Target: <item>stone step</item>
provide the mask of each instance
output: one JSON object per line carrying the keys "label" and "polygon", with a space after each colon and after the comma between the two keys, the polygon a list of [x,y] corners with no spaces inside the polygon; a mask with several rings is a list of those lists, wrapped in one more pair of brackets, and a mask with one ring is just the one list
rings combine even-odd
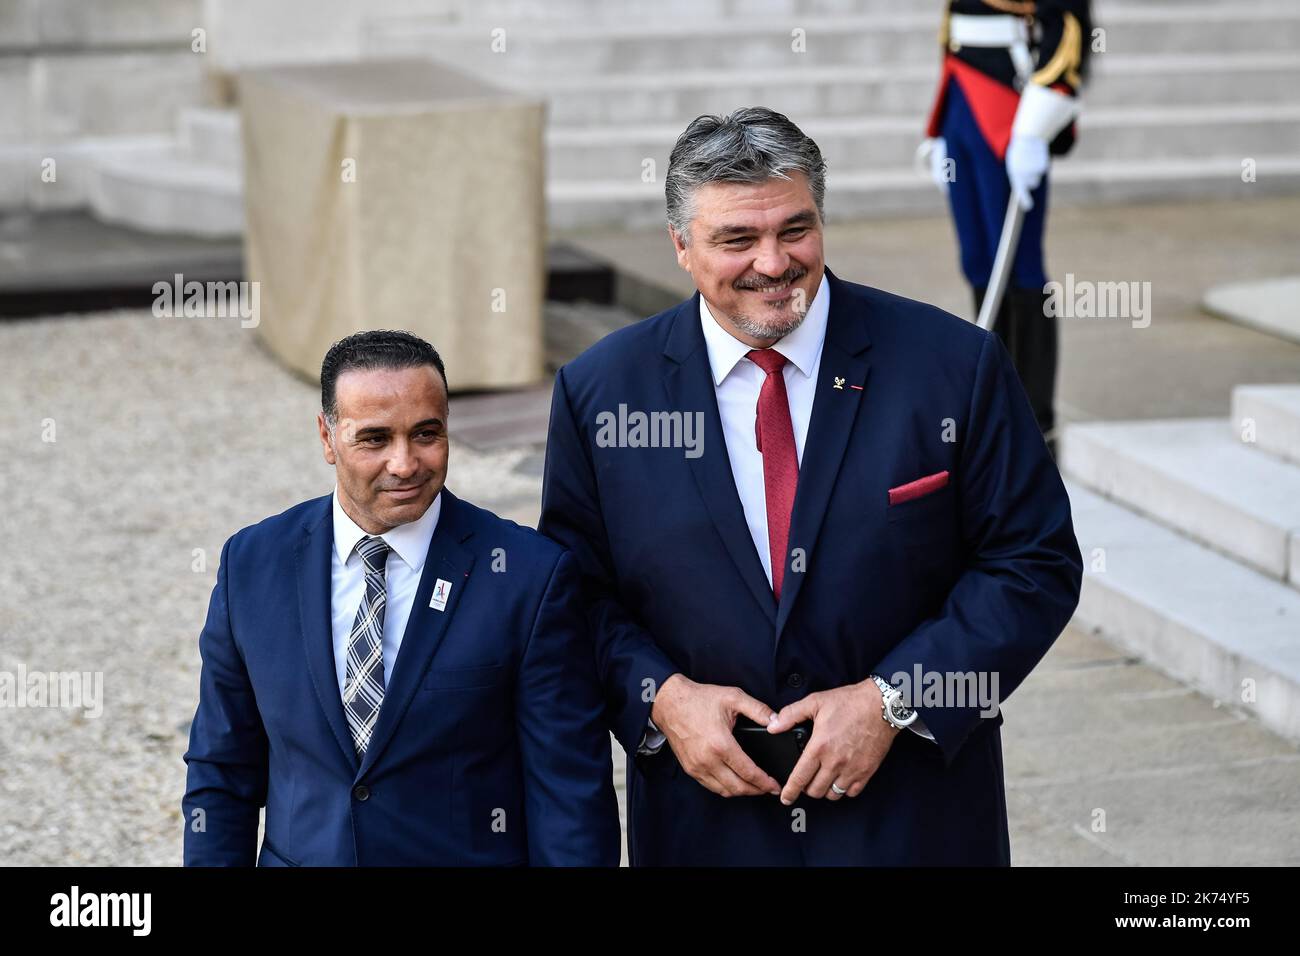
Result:
{"label": "stone step", "polygon": [[66,143],[85,138],[146,134],[173,131],[178,110],[203,102],[203,57],[186,49],[179,52],[167,49],[153,51],[40,53],[32,56],[0,57],[0,143],[10,145]]}
{"label": "stone step", "polygon": [[[1252,428],[1257,448],[1300,466],[1300,385],[1238,385],[1232,391],[1232,426],[1240,431],[1248,427]],[[1300,555],[1295,555],[1293,550],[1292,568],[1300,567]]]}
{"label": "stone step", "polygon": [[189,108],[181,111],[178,124],[179,146],[189,158],[200,164],[217,166],[233,172],[241,172],[243,163],[240,113],[235,109],[205,108]]}
{"label": "stone step", "polygon": [[[508,24],[510,51],[486,61],[495,81],[549,94],[548,158],[551,222],[561,228],[599,224],[648,225],[662,222],[662,187],[641,182],[643,159],[654,158],[660,183],[671,143],[691,116],[760,101],[786,111],[821,142],[834,172],[835,217],[942,212],[942,196],[910,167],[936,77],[935,16],[929,4],[787,0],[760,1],[720,29],[720,18],[738,12],[730,0],[687,4],[672,18],[672,1],[655,16],[644,15],[644,6],[563,1],[535,9],[527,3],[476,7],[467,19],[385,18],[369,23],[370,45],[387,36],[424,43],[433,36],[460,50],[494,18]],[[1095,57],[1096,70],[1077,154],[1056,169],[1057,197],[1065,202],[1242,195],[1296,188],[1300,152],[1300,109],[1291,92],[1300,80],[1298,44],[1276,38],[1300,33],[1300,11],[1274,2],[1233,6],[1179,3],[1104,6],[1108,53]],[[113,220],[155,229],[180,222],[204,235],[227,235],[242,218],[237,191],[242,158],[235,111],[178,108],[176,149],[104,163],[94,206]],[[828,48],[792,67],[769,69],[774,35],[788,53],[789,17],[820,42],[843,45],[843,63]],[[1133,55],[1118,40],[1160,45],[1184,29],[1200,37],[1246,37],[1212,45],[1216,52]],[[68,207],[82,188],[37,192],[47,208]],[[687,72],[653,65],[660,55],[711,67]],[[1247,155],[1259,162],[1259,183],[1241,184],[1241,161]],[[916,63],[891,68],[886,60],[916,42]],[[31,166],[25,152],[16,161],[0,156],[0,166]],[[188,182],[200,193],[188,201],[179,196]],[[1234,156],[1215,155],[1231,142]],[[583,69],[626,71],[581,75]],[[699,57],[688,55],[694,43],[702,44]],[[637,67],[638,49],[650,58]],[[158,196],[147,196],[152,177]]]}
{"label": "stone step", "polygon": [[1078,120],[1079,139],[1069,158],[1081,160],[1109,160],[1152,157],[1197,157],[1218,155],[1227,143],[1242,157],[1264,154],[1300,154],[1300,99],[1287,102],[1262,104],[1238,103],[1088,108]]}
{"label": "stone step", "polygon": [[[1300,161],[1287,157],[1256,156],[1261,176],[1256,183],[1241,183],[1241,157],[1274,144],[1293,144],[1300,153],[1300,106],[1288,105],[1276,109],[1223,106],[1161,110],[1131,109],[1092,111],[1077,152],[1056,166],[1053,174],[1058,202],[1121,202],[1143,199],[1214,195],[1231,196],[1293,190],[1300,182]],[[551,222],[562,228],[600,224],[659,225],[664,214],[661,181],[670,147],[680,129],[666,124],[592,129],[550,128],[547,133]],[[943,211],[943,197],[910,164],[920,134],[915,117],[817,118],[804,126],[822,145],[832,170],[833,217],[845,218]],[[232,110],[196,109],[182,112],[179,157],[238,176],[242,167],[238,113]],[[86,196],[81,169],[95,155],[120,155],[134,164],[148,160],[140,155],[171,153],[159,147],[157,137],[94,142],[94,148],[54,150],[62,176],[59,190],[35,189],[42,208],[73,208]],[[1243,152],[1231,157],[1199,156],[1190,152],[1200,139],[1233,142]],[[656,160],[655,183],[640,181],[645,157]],[[14,153],[12,163],[31,167],[30,155]],[[176,187],[166,173],[159,187],[169,193]]]}
{"label": "stone step", "polygon": [[[660,0],[652,5],[640,0],[450,0],[442,5],[440,15],[424,14],[395,17],[371,18],[371,22],[398,19],[458,23],[494,20],[500,23],[541,21],[580,23],[631,21],[645,23],[693,18],[742,22],[748,19],[796,16],[813,17],[911,13],[932,15],[937,24],[942,7],[939,0]],[[1134,9],[1160,11],[1171,17],[1198,15],[1208,18],[1220,17],[1223,5],[1215,0],[1148,0],[1136,3],[1131,0],[1098,0],[1092,4],[1095,22],[1108,23]],[[1230,9],[1287,8],[1283,0],[1238,0]]]}
{"label": "stone step", "polygon": [[98,159],[89,194],[90,209],[102,221],[154,232],[214,237],[239,236],[243,229],[243,201],[241,175],[223,167],[197,163],[179,148],[169,146],[150,152],[137,153],[126,159],[115,157]]}
{"label": "stone step", "polygon": [[[710,20],[697,15],[685,18],[596,20],[573,23],[482,20],[455,24],[427,17],[372,22],[366,38],[368,53],[380,56],[433,56],[467,68],[499,75],[504,72],[585,74],[674,73],[685,65],[706,63],[717,69],[764,69],[813,65],[862,65],[933,64],[938,56],[938,16],[934,8],[918,11],[830,17],[749,16],[739,20]],[[1142,5],[1116,8],[1101,24],[1105,46],[1096,63],[1116,54],[1259,52],[1292,52],[1300,42],[1300,9],[1293,4],[1266,3],[1213,8]]]}
{"label": "stone step", "polygon": [[[1271,107],[1247,107],[1232,105],[1177,107],[1161,109],[1135,108],[1088,111],[1081,124],[1081,140],[1068,161],[1138,159],[1156,156],[1196,157],[1229,141],[1246,156],[1272,150],[1300,153],[1300,103]],[[620,175],[640,179],[645,158],[654,159],[658,171],[666,171],[668,154],[681,128],[674,125],[659,124],[627,127],[582,128],[552,127],[547,131],[547,168],[555,181],[617,180]],[[859,171],[908,167],[921,136],[916,116],[819,118],[808,122],[802,128],[817,140],[832,169]],[[193,108],[182,111],[179,123],[180,147],[200,165],[214,165],[236,172],[243,166],[238,111],[225,109]]]}
{"label": "stone step", "polygon": [[[242,151],[238,111],[212,108],[194,108],[181,110],[176,134],[165,133],[109,137],[88,137],[67,142],[22,146],[0,146],[0,206],[25,206],[38,210],[73,209],[87,205],[101,168],[135,167],[166,160],[162,190],[173,191],[174,166],[183,163],[220,169],[240,178],[242,171]],[[41,179],[42,163],[46,158],[54,161],[55,178],[52,183]]]}
{"label": "stone step", "polygon": [[1300,735],[1300,593],[1092,492],[1075,481],[1067,481],[1076,533],[1085,566],[1081,598],[1074,622],[1137,654],[1180,681],[1188,682],[1212,697],[1252,711],[1268,728],[1293,740]]}
{"label": "stone step", "polygon": [[[684,124],[698,114],[726,112],[741,106],[762,104],[785,113],[799,123],[815,117],[846,116],[915,115],[920,127],[933,99],[938,67],[936,62],[885,68],[866,64],[845,66],[812,64],[799,68],[679,71],[662,75],[616,74],[589,76],[553,73],[548,75],[492,74],[493,82],[547,97],[549,121],[558,126],[627,125],[645,123]],[[1088,108],[1177,106],[1212,103],[1249,105],[1292,103],[1300,80],[1300,52],[1136,56],[1109,53],[1099,65],[1087,94]]]}
{"label": "stone step", "polygon": [[[1300,156],[1300,101],[1274,106],[1243,106],[1238,104],[1155,108],[1142,107],[1089,110],[1080,121],[1080,138],[1069,161],[1135,159],[1163,156],[1195,157],[1215,154],[1228,141],[1245,156],[1267,153],[1292,152]],[[551,127],[547,133],[547,167],[555,178],[570,180],[615,179],[620,175],[640,178],[645,159],[653,159],[659,172],[666,171],[669,153],[683,126],[675,124],[643,124],[634,126],[580,127]],[[922,136],[923,120],[916,115],[815,117],[800,127],[817,141],[832,170],[902,167],[910,164]]]}
{"label": "stone step", "polygon": [[692,18],[610,22],[509,24],[501,28],[492,20],[452,26],[420,20],[391,22],[374,28],[367,39],[366,54],[383,57],[430,56],[482,74],[589,76],[672,74],[703,63],[720,70],[756,70],[824,65],[935,63],[938,58],[939,17],[932,11],[924,14],[878,15],[873,17],[773,19],[750,18],[729,22]]}
{"label": "stone step", "polygon": [[98,0],[90,4],[79,0],[6,0],[0,13],[0,52],[48,50],[52,48],[86,50],[161,47],[190,47],[192,30],[203,23],[203,0]]}
{"label": "stone step", "polygon": [[[1300,158],[1293,155],[1262,155],[1255,158],[1259,179],[1250,183],[1242,182],[1242,158],[1239,154],[1204,158],[1061,162],[1052,169],[1053,202],[1068,204],[1120,203],[1181,198],[1244,198],[1293,193],[1300,189]],[[549,180],[547,186],[549,225],[562,229],[617,225],[629,228],[649,228],[663,225],[665,212],[662,178],[665,168],[660,165],[655,182],[643,183],[637,174],[606,180]],[[942,215],[946,210],[946,199],[924,174],[909,166],[866,170],[832,170],[828,175],[827,216],[834,221],[917,215]]]}
{"label": "stone step", "polygon": [[1264,453],[1242,441],[1230,423],[1221,419],[1180,419],[1148,421],[1080,423],[1066,427],[1061,442],[1061,470],[1082,485],[1275,579],[1300,589],[1300,566],[1293,560],[1300,551],[1300,468]]}
{"label": "stone step", "polygon": [[[0,146],[0,207],[26,207],[39,211],[80,208],[86,204],[99,159],[117,157],[125,161],[135,156],[153,154],[170,146],[174,138],[166,133],[145,135],[79,139],[71,142],[20,146]],[[53,161],[54,181],[41,178],[46,159]]]}
{"label": "stone step", "polygon": [[640,0],[458,0],[452,0],[439,15],[419,14],[368,18],[367,28],[388,31],[396,21],[416,25],[494,22],[508,28],[512,24],[547,23],[588,24],[596,22],[652,24],[666,20],[744,21],[757,18],[847,16],[867,14],[929,13],[937,26],[941,9],[934,0],[657,0],[653,4]]}
{"label": "stone step", "polygon": [[1202,308],[1213,315],[1300,344],[1300,311],[1296,305],[1300,298],[1300,275],[1277,278],[1246,280],[1219,284],[1207,290],[1202,299]]}

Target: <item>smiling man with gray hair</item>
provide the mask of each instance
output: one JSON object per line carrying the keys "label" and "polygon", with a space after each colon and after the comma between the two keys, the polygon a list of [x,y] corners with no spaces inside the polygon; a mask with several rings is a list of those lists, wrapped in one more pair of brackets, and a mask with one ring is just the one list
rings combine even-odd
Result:
{"label": "smiling man with gray hair", "polygon": [[[676,142],[666,180],[668,230],[677,258],[699,290],[690,300],[609,336],[560,370],[555,383],[540,527],[579,559],[611,726],[628,753],[629,851],[632,864],[1006,864],[1010,857],[999,726],[1003,717],[975,700],[905,694],[915,680],[940,689],[983,677],[1004,698],[1016,688],[1063,629],[1077,604],[1082,569],[1065,490],[1005,350],[995,336],[933,307],[839,279],[823,265],[825,165],[816,143],[779,112],[753,108],[695,119]],[[619,407],[702,416],[701,454],[597,441],[598,422]]]}

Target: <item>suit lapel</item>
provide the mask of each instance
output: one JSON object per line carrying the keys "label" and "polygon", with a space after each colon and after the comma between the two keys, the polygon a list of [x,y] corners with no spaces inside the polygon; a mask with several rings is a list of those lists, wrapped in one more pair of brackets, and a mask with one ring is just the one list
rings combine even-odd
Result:
{"label": "suit lapel", "polygon": [[769,621],[775,621],[776,610],[772,592],[748,528],[731,469],[703,333],[700,325],[699,293],[679,307],[663,351],[669,362],[665,383],[670,409],[686,412],[703,411],[705,425],[703,455],[688,460],[697,486],[709,513],[740,575]]}
{"label": "suit lapel", "polygon": [[331,519],[332,498],[327,496],[317,518],[309,523],[296,550],[296,570],[301,630],[309,671],[318,700],[335,738],[352,768],[357,769],[358,760],[343,708],[334,657],[331,606],[333,528]]}
{"label": "suit lapel", "polygon": [[[381,755],[409,706],[447,629],[464,593],[474,561],[473,555],[462,543],[474,533],[466,520],[465,505],[444,487],[438,522],[431,540],[406,628],[368,748],[358,771],[358,778],[365,774]],[[445,609],[437,610],[429,606],[435,582],[441,578],[451,584]]]}
{"label": "suit lapel", "polygon": [[[802,549],[804,564],[809,571],[814,565],[814,548],[863,397],[871,367],[865,353],[870,347],[869,337],[850,290],[827,270],[830,310],[791,522],[789,549]],[[776,633],[778,642],[808,571],[790,571],[788,566],[776,619]]]}

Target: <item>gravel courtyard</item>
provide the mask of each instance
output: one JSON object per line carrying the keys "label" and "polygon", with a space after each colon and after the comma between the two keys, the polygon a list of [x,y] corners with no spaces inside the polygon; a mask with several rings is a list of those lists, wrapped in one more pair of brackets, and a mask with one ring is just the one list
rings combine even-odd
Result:
{"label": "gravel courtyard", "polygon": [[[146,311],[0,322],[0,529],[8,546],[0,559],[0,671],[102,673],[102,715],[52,708],[0,708],[0,864],[174,865],[181,859],[184,752],[198,688],[198,640],[223,541],[237,529],[333,488],[314,433],[318,391],[277,366],[238,319],[158,319]],[[1004,741],[1013,862],[1020,864],[1149,865],[1300,864],[1300,750],[1226,704],[1209,700],[1095,636],[1071,627],[1005,707]],[[1128,217],[1113,208],[1060,211],[1063,253],[1094,275],[1136,275],[1156,278],[1166,306],[1151,334],[1132,338],[1110,327],[1066,328],[1062,392],[1064,418],[1222,414],[1231,382],[1294,379],[1296,347],[1206,317],[1195,308],[1203,284],[1233,276],[1270,273],[1291,266],[1300,199],[1251,206],[1151,207]],[[452,399],[450,485],[461,496],[528,525],[537,519],[545,389],[508,397]],[[961,308],[945,249],[945,222],[840,227],[840,256],[884,277],[849,275]],[[656,263],[667,258],[662,235],[600,238],[615,258]],[[486,442],[456,441],[457,425],[476,417]],[[622,753],[615,749],[615,774],[621,797]],[[1212,220],[1223,227],[1213,236],[1198,226]]]}
{"label": "gravel courtyard", "polygon": [[[0,523],[7,547],[0,576],[0,670],[103,672],[103,714],[94,718],[72,709],[0,709],[0,859],[7,863],[132,865],[180,863],[183,751],[197,698],[198,640],[223,543],[233,531],[333,488],[333,470],[323,462],[314,430],[319,391],[278,367],[237,319],[156,319],[147,311],[17,322],[0,326],[0,435],[4,436],[0,481],[7,502]],[[528,448],[484,455],[453,443],[449,486],[488,508],[537,496],[537,478],[514,470],[531,455]]]}

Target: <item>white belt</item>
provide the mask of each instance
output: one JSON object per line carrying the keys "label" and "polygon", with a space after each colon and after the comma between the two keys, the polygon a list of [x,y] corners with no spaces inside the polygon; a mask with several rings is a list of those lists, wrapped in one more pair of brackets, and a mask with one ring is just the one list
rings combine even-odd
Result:
{"label": "white belt", "polygon": [[1034,62],[1029,49],[1029,31],[1027,23],[1023,18],[1007,15],[982,16],[959,14],[951,14],[949,21],[948,38],[954,48],[961,46],[1003,48],[1008,50],[1019,76],[1024,79],[1033,73]]}
{"label": "white belt", "polygon": [[987,16],[952,14],[949,23],[949,40],[967,46],[990,47],[1008,47],[1018,42],[1027,43],[1029,36],[1025,19],[1008,15],[991,15]]}

